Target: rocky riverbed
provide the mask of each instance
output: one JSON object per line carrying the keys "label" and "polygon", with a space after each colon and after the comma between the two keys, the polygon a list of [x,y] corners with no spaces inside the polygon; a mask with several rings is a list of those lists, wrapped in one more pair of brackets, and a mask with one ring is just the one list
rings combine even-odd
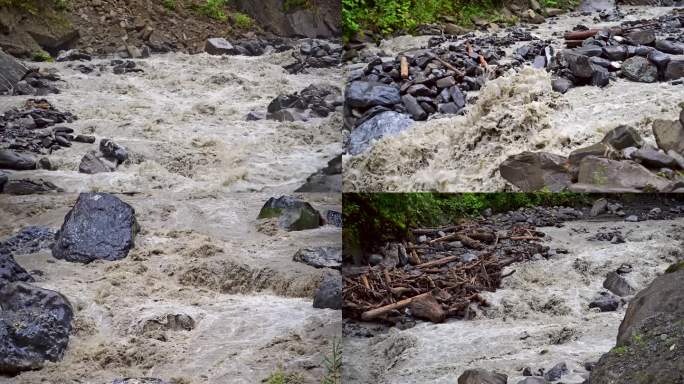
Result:
{"label": "rocky riverbed", "polygon": [[[521,69],[485,74],[486,84],[468,85],[465,110],[444,109],[424,122],[407,118],[381,134],[383,127],[370,134],[359,134],[348,124],[347,154],[344,161],[345,166],[344,191],[404,191],[427,190],[452,191],[500,191],[512,188],[501,176],[498,168],[508,157],[527,151],[543,151],[566,156],[574,150],[599,142],[607,132],[621,125],[632,126],[644,137],[648,145],[657,149],[652,124],[655,119],[678,120],[681,109],[680,103],[684,98],[684,89],[677,81],[646,83],[637,82],[621,77],[613,77],[605,87],[585,86],[575,87],[562,94],[552,90],[552,74],[543,69],[535,69],[534,53]],[[531,34],[534,40],[550,46],[557,52],[565,47],[564,33],[582,25],[594,28],[614,27],[626,22],[660,17],[674,12],[672,7],[621,7],[619,17],[602,18],[599,11],[571,13],[550,18],[541,24],[523,26],[523,31]],[[360,57],[379,57],[392,58],[408,50],[427,47],[435,36],[401,36],[381,42],[379,47],[363,53]],[[512,60],[520,47],[530,44],[523,41],[500,45],[504,58],[496,59],[499,68]],[[506,30],[475,33],[471,40],[483,39],[497,45],[495,37],[515,36],[516,31]],[[486,57],[488,53],[478,50],[475,43],[473,57]],[[376,138],[373,145],[357,149],[355,142],[372,142]],[[413,116],[418,120],[427,118],[414,107]],[[366,64],[350,64],[350,73],[360,68]],[[419,102],[426,96],[431,98],[437,94],[416,94]],[[683,56],[674,54],[673,59],[681,60]],[[458,110],[462,116],[448,114]],[[430,105],[417,104],[424,110]]]}
{"label": "rocky riverbed", "polygon": [[[134,209],[139,229],[133,248],[120,260],[98,260],[85,264],[80,263],[57,251],[71,246],[64,241],[69,229],[62,228],[61,243],[51,250],[55,231],[59,229],[78,196],[74,193],[46,195],[6,196],[1,199],[0,241],[32,278],[30,285],[59,292],[67,299],[73,310],[72,331],[62,361],[45,362],[42,369],[0,379],[6,383],[67,382],[108,383],[126,377],[156,377],[175,383],[252,383],[264,379],[280,368],[301,373],[305,383],[319,383],[324,373],[322,358],[331,351],[333,340],[341,336],[340,310],[313,308],[312,299],[326,271],[292,259],[303,248],[341,249],[341,229],[333,224],[302,231],[286,231],[270,218],[257,219],[261,207],[270,196],[263,194],[200,194],[196,193],[134,194],[115,196]],[[340,195],[306,194],[307,200],[322,213],[340,208]],[[6,370],[7,360],[0,364]]]}
{"label": "rocky riverbed", "polygon": [[[681,261],[684,223],[681,213],[667,220],[632,221],[645,219],[670,211],[667,206],[653,212],[652,207],[642,212],[610,205],[598,204],[595,209],[603,214],[592,218],[589,214],[550,226],[536,228],[546,235],[542,243],[552,249],[564,249],[550,256],[514,264],[505,268],[502,287],[494,292],[481,294],[490,305],[478,308],[471,320],[449,320],[441,324],[423,322],[399,324],[389,328],[381,324],[362,323],[345,320],[345,382],[358,383],[372,382],[385,383],[454,383],[467,369],[482,369],[505,374],[510,382],[516,383],[530,376],[547,375],[547,380],[568,383],[583,383],[597,360],[616,345],[616,336],[628,302],[673,263]],[[615,280],[620,280],[622,288],[631,287],[629,292],[616,290]],[[512,215],[534,217],[538,214],[521,212]],[[490,382],[505,383],[505,379],[497,378]],[[625,214],[621,218],[610,211]]]}

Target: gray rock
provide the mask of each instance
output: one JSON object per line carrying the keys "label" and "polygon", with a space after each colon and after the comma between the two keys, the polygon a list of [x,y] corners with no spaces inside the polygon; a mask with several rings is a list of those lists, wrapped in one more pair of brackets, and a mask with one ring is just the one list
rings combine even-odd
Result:
{"label": "gray rock", "polygon": [[670,54],[679,55],[684,54],[684,48],[680,44],[666,40],[657,40],[655,44],[655,48],[660,51],[666,53]]}
{"label": "gray rock", "polygon": [[376,106],[384,106],[389,107],[401,103],[401,98],[399,89],[395,87],[381,83],[355,81],[348,85],[345,91],[345,101],[347,106],[354,108],[370,108]]}
{"label": "gray rock", "polygon": [[80,134],[76,136],[73,141],[83,143],[93,144],[96,140],[95,136],[89,135],[80,135]]}
{"label": "gray rock", "polygon": [[88,151],[83,157],[79,165],[79,172],[87,174],[92,174],[108,172],[112,172],[116,170],[116,163],[98,155],[97,151]]}
{"label": "gray rock", "polygon": [[573,83],[569,80],[565,78],[557,78],[552,81],[552,89],[557,92],[564,94],[570,89],[573,87]]}
{"label": "gray rock", "polygon": [[205,50],[208,54],[215,55],[227,55],[236,54],[236,51],[233,45],[224,38],[208,38],[205,45]]}
{"label": "gray rock", "polygon": [[554,154],[539,152],[540,153],[525,152],[509,157],[500,165],[499,170],[503,178],[525,192],[537,191],[546,188],[554,192],[558,192],[567,188],[571,183],[571,176],[564,165],[566,158]]}
{"label": "gray rock", "polygon": [[385,111],[369,119],[352,131],[349,139],[348,150],[351,155],[357,155],[363,152],[370,147],[372,142],[387,136],[396,135],[409,128],[414,122],[411,118],[406,115],[391,111]]}
{"label": "gray rock", "polygon": [[270,198],[263,206],[258,216],[258,219],[272,218],[277,216],[279,226],[288,231],[295,231],[319,228],[323,223],[323,219],[318,211],[313,208],[310,204],[294,197],[290,196],[282,196],[278,198]]}
{"label": "gray rock", "polygon": [[620,300],[616,297],[609,293],[605,292],[601,292],[598,296],[593,299],[589,304],[589,308],[598,308],[602,312],[608,312],[615,311],[619,308],[620,304]]}
{"label": "gray rock", "polygon": [[545,379],[542,377],[528,377],[523,380],[518,382],[518,384],[548,384],[549,382]]}
{"label": "gray rock", "polygon": [[655,64],[659,71],[660,72],[664,73],[668,65],[671,60],[671,56],[659,51],[655,50],[650,52],[647,57],[651,62]]}
{"label": "gray rock", "polygon": [[126,378],[122,379],[118,379],[114,380],[111,384],[169,384],[169,383],[163,380],[156,378]]}
{"label": "gray rock", "polygon": [[322,246],[323,247],[303,248],[295,253],[293,260],[307,264],[316,268],[325,268],[340,269],[342,261],[342,250],[340,247]]}
{"label": "gray rock", "polygon": [[313,305],[314,308],[326,308],[338,310],[342,308],[342,275],[338,272],[329,272],[324,275],[322,282],[315,294]]}
{"label": "gray rock", "polygon": [[55,233],[50,228],[37,226],[29,226],[22,229],[12,236],[0,242],[0,252],[5,251],[15,255],[29,254],[38,252],[43,249],[50,249],[54,241]]}
{"label": "gray rock", "polygon": [[640,148],[643,144],[643,140],[637,131],[632,127],[625,125],[620,125],[606,134],[601,142],[609,145],[616,150],[622,150],[629,147],[635,147]]}
{"label": "gray rock", "polygon": [[35,159],[31,156],[22,154],[9,149],[0,149],[0,169],[23,170],[29,170],[36,169],[36,163]]}
{"label": "gray rock", "polygon": [[634,45],[651,45],[655,43],[656,37],[655,32],[649,29],[649,30],[638,31],[634,31],[629,33],[625,36],[630,43]]}
{"label": "gray rock", "polygon": [[426,111],[421,107],[416,98],[409,94],[405,94],[407,95],[402,96],[402,101],[414,120],[422,121],[426,119],[428,115]]}
{"label": "gray rock", "polygon": [[463,374],[459,376],[457,383],[460,384],[506,384],[508,378],[506,375],[494,372],[490,372],[482,369],[470,369],[463,372]]}
{"label": "gray rock", "polygon": [[22,371],[33,370],[42,368],[46,361],[56,362],[61,360],[68,344],[73,316],[73,309],[65,297],[56,292],[35,287],[23,282],[13,282],[0,286],[0,302],[2,306],[0,313],[0,374],[16,374]]}
{"label": "gray rock", "polygon": [[128,159],[128,152],[126,148],[116,143],[109,139],[102,139],[100,142],[100,151],[106,158],[117,162],[118,165],[124,162]]}
{"label": "gray rock", "polygon": [[641,163],[648,167],[657,169],[662,168],[673,168],[678,165],[677,161],[673,158],[659,151],[653,149],[647,148],[643,148],[636,151],[632,156]]}
{"label": "gray rock", "polygon": [[639,217],[635,215],[630,215],[625,218],[625,221],[630,222],[637,222],[639,221]]}
{"label": "gray rock", "polygon": [[617,161],[595,157],[596,156],[588,156],[580,162],[578,179],[578,183],[600,187],[603,189],[633,189],[642,190],[650,188],[659,191],[667,190],[670,185],[667,179],[657,176],[641,165],[628,161]]}
{"label": "gray rock", "polygon": [[628,296],[635,293],[635,288],[621,275],[616,272],[610,272],[607,276],[603,284],[603,287],[616,295],[621,297]]}
{"label": "gray rock", "polygon": [[639,56],[635,56],[624,61],[622,65],[622,72],[623,76],[630,80],[637,82],[652,83],[658,81],[658,70],[656,66],[647,59]]}
{"label": "gray rock", "polygon": [[629,57],[628,51],[626,46],[619,45],[617,46],[611,46],[603,47],[603,53],[602,57],[610,61],[623,61]]}
{"label": "gray rock", "polygon": [[668,64],[665,71],[664,76],[665,80],[676,80],[684,77],[684,60],[680,59],[674,60],[673,58]]}
{"label": "gray rock", "polygon": [[684,155],[684,126],[680,121],[676,120],[672,121],[659,119],[653,122],[653,131],[658,147],[666,152],[672,150],[680,154]]}
{"label": "gray rock", "polygon": [[16,59],[10,55],[4,52],[0,48],[0,75],[2,75],[3,80],[0,84],[0,95],[10,95],[14,94],[15,87],[24,77],[29,71],[29,69]]}
{"label": "gray rock", "polygon": [[608,205],[608,201],[604,198],[599,198],[601,199],[598,199],[594,202],[590,212],[590,216],[595,217],[602,213],[607,211],[606,210]]}
{"label": "gray rock", "polygon": [[557,364],[549,370],[544,374],[544,378],[549,381],[555,381],[560,380],[561,376],[568,373],[568,370],[565,362],[562,362]]}
{"label": "gray rock", "polygon": [[591,65],[591,62],[588,56],[577,54],[571,52],[567,52],[563,55],[565,59],[568,64],[568,67],[574,76],[578,78],[588,79],[592,77],[594,71]]}
{"label": "gray rock", "polygon": [[9,179],[3,187],[3,193],[13,195],[25,195],[40,194],[58,191],[59,189],[54,183],[40,179],[35,180],[27,179]]}
{"label": "gray rock", "polygon": [[139,230],[134,210],[131,206],[112,195],[103,193],[81,193],[74,207],[67,214],[60,230],[57,234],[55,243],[52,248],[52,253],[55,258],[73,262],[88,263],[98,259],[111,261],[125,258],[130,250],[134,245],[134,239]]}

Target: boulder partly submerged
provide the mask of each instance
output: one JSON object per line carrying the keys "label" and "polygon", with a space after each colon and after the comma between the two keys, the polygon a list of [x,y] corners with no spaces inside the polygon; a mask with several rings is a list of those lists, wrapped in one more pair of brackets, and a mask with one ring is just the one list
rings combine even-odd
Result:
{"label": "boulder partly submerged", "polygon": [[372,117],[356,128],[350,134],[348,146],[348,152],[352,155],[357,155],[365,151],[371,146],[373,142],[387,136],[397,135],[412,126],[414,122],[409,116],[392,111],[386,111]]}
{"label": "boulder partly submerged", "polygon": [[16,374],[23,371],[39,369],[43,367],[46,361],[55,362],[61,360],[68,345],[73,315],[72,307],[66,298],[57,292],[32,286],[23,282],[14,282],[0,286],[0,374]]}
{"label": "boulder partly submerged", "polygon": [[55,258],[75,262],[88,263],[99,259],[112,261],[121,259],[126,257],[129,251],[134,245],[134,240],[139,229],[134,210],[131,206],[112,195],[103,193],[82,193],[76,203],[66,216],[63,224],[56,236],[56,241],[52,248],[52,253]]}
{"label": "boulder partly submerged", "polygon": [[258,219],[278,218],[278,223],[280,227],[288,231],[296,231],[317,228],[324,224],[324,220],[319,212],[315,209],[309,203],[292,196],[281,196],[277,198],[270,198],[263,206],[258,216]]}

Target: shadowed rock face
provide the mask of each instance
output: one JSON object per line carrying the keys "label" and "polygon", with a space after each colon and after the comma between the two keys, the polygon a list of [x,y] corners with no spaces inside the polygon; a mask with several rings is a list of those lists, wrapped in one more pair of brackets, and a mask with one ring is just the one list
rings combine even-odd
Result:
{"label": "shadowed rock face", "polygon": [[40,369],[46,361],[57,361],[61,359],[68,344],[73,316],[73,310],[67,299],[57,292],[35,287],[22,282],[7,283],[0,288],[0,373],[9,374],[15,374],[22,371]]}
{"label": "shadowed rock face", "polygon": [[244,0],[236,0],[235,3],[238,8],[247,13],[262,25],[277,35],[292,37],[300,36],[313,38],[317,37],[328,38],[341,35],[340,17],[341,13],[341,2],[334,0],[312,0],[310,7],[294,7],[290,10],[283,0],[266,0],[262,1]]}
{"label": "shadowed rock face", "polygon": [[52,249],[53,257],[74,262],[88,263],[96,259],[117,260],[127,257],[128,251],[134,246],[134,240],[139,228],[135,216],[134,208],[112,195],[101,193],[82,193],[71,211],[66,215],[64,223],[56,236],[56,241]]}

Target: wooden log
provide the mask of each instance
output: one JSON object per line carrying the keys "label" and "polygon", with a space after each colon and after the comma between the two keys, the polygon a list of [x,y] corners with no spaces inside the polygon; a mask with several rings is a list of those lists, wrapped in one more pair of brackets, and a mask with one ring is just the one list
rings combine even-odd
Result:
{"label": "wooden log", "polygon": [[600,29],[589,29],[591,30],[583,31],[578,31],[566,32],[564,35],[564,39],[567,40],[584,40],[593,37],[599,32],[600,32]]}
{"label": "wooden log", "polygon": [[433,59],[439,62],[448,69],[454,72],[455,72],[455,76],[459,78],[463,78],[465,76],[464,73],[449,63],[445,61],[436,55],[432,54],[430,54]]}
{"label": "wooden log", "polygon": [[449,234],[429,241],[428,243],[431,244],[448,240],[453,239],[454,239],[460,235],[457,233],[452,233],[454,234]]}
{"label": "wooden log", "polygon": [[414,300],[427,296],[432,294],[428,292],[419,295],[390,304],[374,309],[362,313],[361,318],[366,321],[372,320],[385,314],[391,311],[403,308],[410,305]]}
{"label": "wooden log", "polygon": [[576,48],[582,46],[582,44],[584,40],[567,40],[565,41],[567,49],[568,48]]}
{"label": "wooden log", "polygon": [[450,256],[417,265],[416,268],[425,268],[432,267],[449,263],[450,262],[460,259],[460,256]]}
{"label": "wooden log", "polygon": [[403,80],[404,79],[408,79],[409,75],[409,65],[408,60],[405,56],[401,56],[400,61],[400,74]]}

